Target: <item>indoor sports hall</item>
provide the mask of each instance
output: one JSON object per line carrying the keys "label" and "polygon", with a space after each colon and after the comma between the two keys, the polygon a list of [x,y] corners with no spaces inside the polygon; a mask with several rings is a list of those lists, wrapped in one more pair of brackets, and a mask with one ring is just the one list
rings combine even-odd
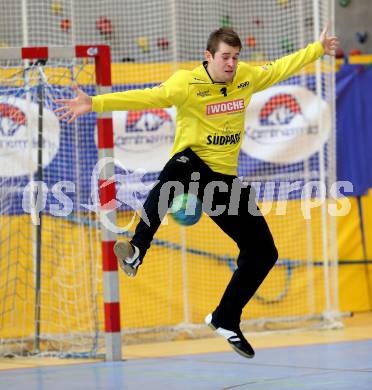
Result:
{"label": "indoor sports hall", "polygon": [[[372,99],[372,6],[368,0],[23,0],[0,0],[0,390],[133,389],[372,390],[372,111],[369,104]],[[324,27],[341,43],[333,55],[323,55],[269,88],[255,92],[249,102],[229,99],[229,94],[248,92],[254,83],[248,75],[231,90],[228,84],[213,80],[205,64],[209,82],[196,78],[183,93],[205,106],[206,121],[223,122],[223,129],[212,130],[207,138],[214,150],[239,143],[237,176],[250,190],[272,233],[280,257],[241,314],[240,329],[256,351],[252,360],[233,350],[224,336],[205,325],[205,317],[216,308],[231,278],[236,275],[239,247],[204,212],[186,226],[187,195],[176,210],[170,206],[135,277],[128,277],[119,266],[113,250],[116,241],[132,239],[146,199],[170,157],[183,106],[172,106],[85,113],[69,123],[58,116],[59,101],[72,101],[81,91],[91,96],[124,91],[162,89],[163,83],[179,70],[192,71],[203,63],[209,33],[220,28],[235,30],[243,43],[238,60],[266,74],[278,60],[319,41]],[[244,119],[244,129],[237,131],[234,120],[237,110]],[[217,102],[212,96],[216,87],[221,92]]]}

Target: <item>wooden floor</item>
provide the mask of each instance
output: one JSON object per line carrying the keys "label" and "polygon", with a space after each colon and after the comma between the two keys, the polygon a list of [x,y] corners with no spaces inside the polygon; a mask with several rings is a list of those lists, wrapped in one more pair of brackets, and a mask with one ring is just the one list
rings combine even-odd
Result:
{"label": "wooden floor", "polygon": [[[343,318],[344,328],[335,330],[316,330],[310,331],[263,333],[245,334],[256,350],[267,348],[274,348],[307,345],[332,343],[363,340],[372,340],[372,312],[356,314],[353,317]],[[136,345],[124,346],[123,351],[123,358],[127,360],[191,355],[198,354],[224,352],[232,351],[224,339],[220,338],[205,339],[189,340]],[[80,359],[76,360],[68,359],[46,358],[0,358],[0,370],[11,370],[21,368],[56,366],[97,362],[97,360],[87,359]]]}
{"label": "wooden floor", "polygon": [[[320,330],[291,332],[280,332],[245,334],[256,350],[264,348],[295,346],[314,344],[332,343],[336,342],[372,339],[372,312],[355,315],[342,320],[345,328],[333,330]],[[217,352],[224,352],[229,351],[232,349],[223,338],[210,338],[206,339],[178,341],[167,343],[148,344],[128,346],[124,348],[124,355],[125,359],[173,356]]]}

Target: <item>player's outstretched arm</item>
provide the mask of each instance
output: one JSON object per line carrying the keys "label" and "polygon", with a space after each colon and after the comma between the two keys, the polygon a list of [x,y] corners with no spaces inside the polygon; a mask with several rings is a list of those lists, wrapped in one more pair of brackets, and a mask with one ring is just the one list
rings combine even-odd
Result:
{"label": "player's outstretched arm", "polygon": [[338,39],[334,36],[328,36],[328,26],[326,26],[320,35],[319,40],[296,52],[281,58],[263,67],[254,67],[256,76],[252,83],[254,86],[254,92],[258,92],[271,86],[292,76],[302,69],[305,66],[317,60],[321,56],[325,54],[334,56],[338,45]]}
{"label": "player's outstretched arm", "polygon": [[58,99],[54,101],[62,106],[54,111],[57,113],[61,113],[62,115],[58,117],[60,121],[61,120],[68,119],[67,123],[71,123],[77,119],[81,115],[88,113],[92,111],[92,102],[91,97],[84,92],[75,85],[72,88],[78,96],[72,99]]}
{"label": "player's outstretched arm", "polygon": [[336,52],[336,50],[339,44],[338,39],[336,36],[328,36],[329,29],[328,24],[324,29],[320,35],[319,41],[320,41],[322,45],[324,50],[324,54],[335,56]]}

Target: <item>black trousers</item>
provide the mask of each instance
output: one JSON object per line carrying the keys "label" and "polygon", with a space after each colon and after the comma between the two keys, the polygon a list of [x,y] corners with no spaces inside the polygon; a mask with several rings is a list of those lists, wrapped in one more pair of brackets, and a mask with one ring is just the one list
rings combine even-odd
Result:
{"label": "black trousers", "polygon": [[[144,204],[144,208],[147,218],[142,218],[137,226],[131,242],[139,248],[143,258],[173,198],[178,191],[169,182],[181,182],[185,192],[197,192],[198,197],[203,200],[203,209],[222,230],[235,241],[240,251],[237,261],[237,268],[228,284],[219,304],[213,313],[213,319],[218,325],[229,329],[233,329],[239,326],[242,310],[254,294],[277,260],[278,254],[271,234],[267,224],[254,201],[254,195],[250,196],[251,188],[242,184],[237,177],[214,172],[190,149],[186,150],[173,156],[164,167],[159,176],[158,182],[150,192]],[[213,202],[209,201],[213,191]],[[170,192],[164,189],[172,188]]]}

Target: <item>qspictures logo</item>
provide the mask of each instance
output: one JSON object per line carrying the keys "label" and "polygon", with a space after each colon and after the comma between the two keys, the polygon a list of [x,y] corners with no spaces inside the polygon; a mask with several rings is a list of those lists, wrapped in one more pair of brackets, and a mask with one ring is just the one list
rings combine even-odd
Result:
{"label": "qspictures logo", "polygon": [[230,113],[237,112],[241,111],[245,109],[244,100],[245,99],[236,99],[238,100],[234,100],[218,103],[206,105],[206,115],[211,116],[209,115],[214,115]]}

